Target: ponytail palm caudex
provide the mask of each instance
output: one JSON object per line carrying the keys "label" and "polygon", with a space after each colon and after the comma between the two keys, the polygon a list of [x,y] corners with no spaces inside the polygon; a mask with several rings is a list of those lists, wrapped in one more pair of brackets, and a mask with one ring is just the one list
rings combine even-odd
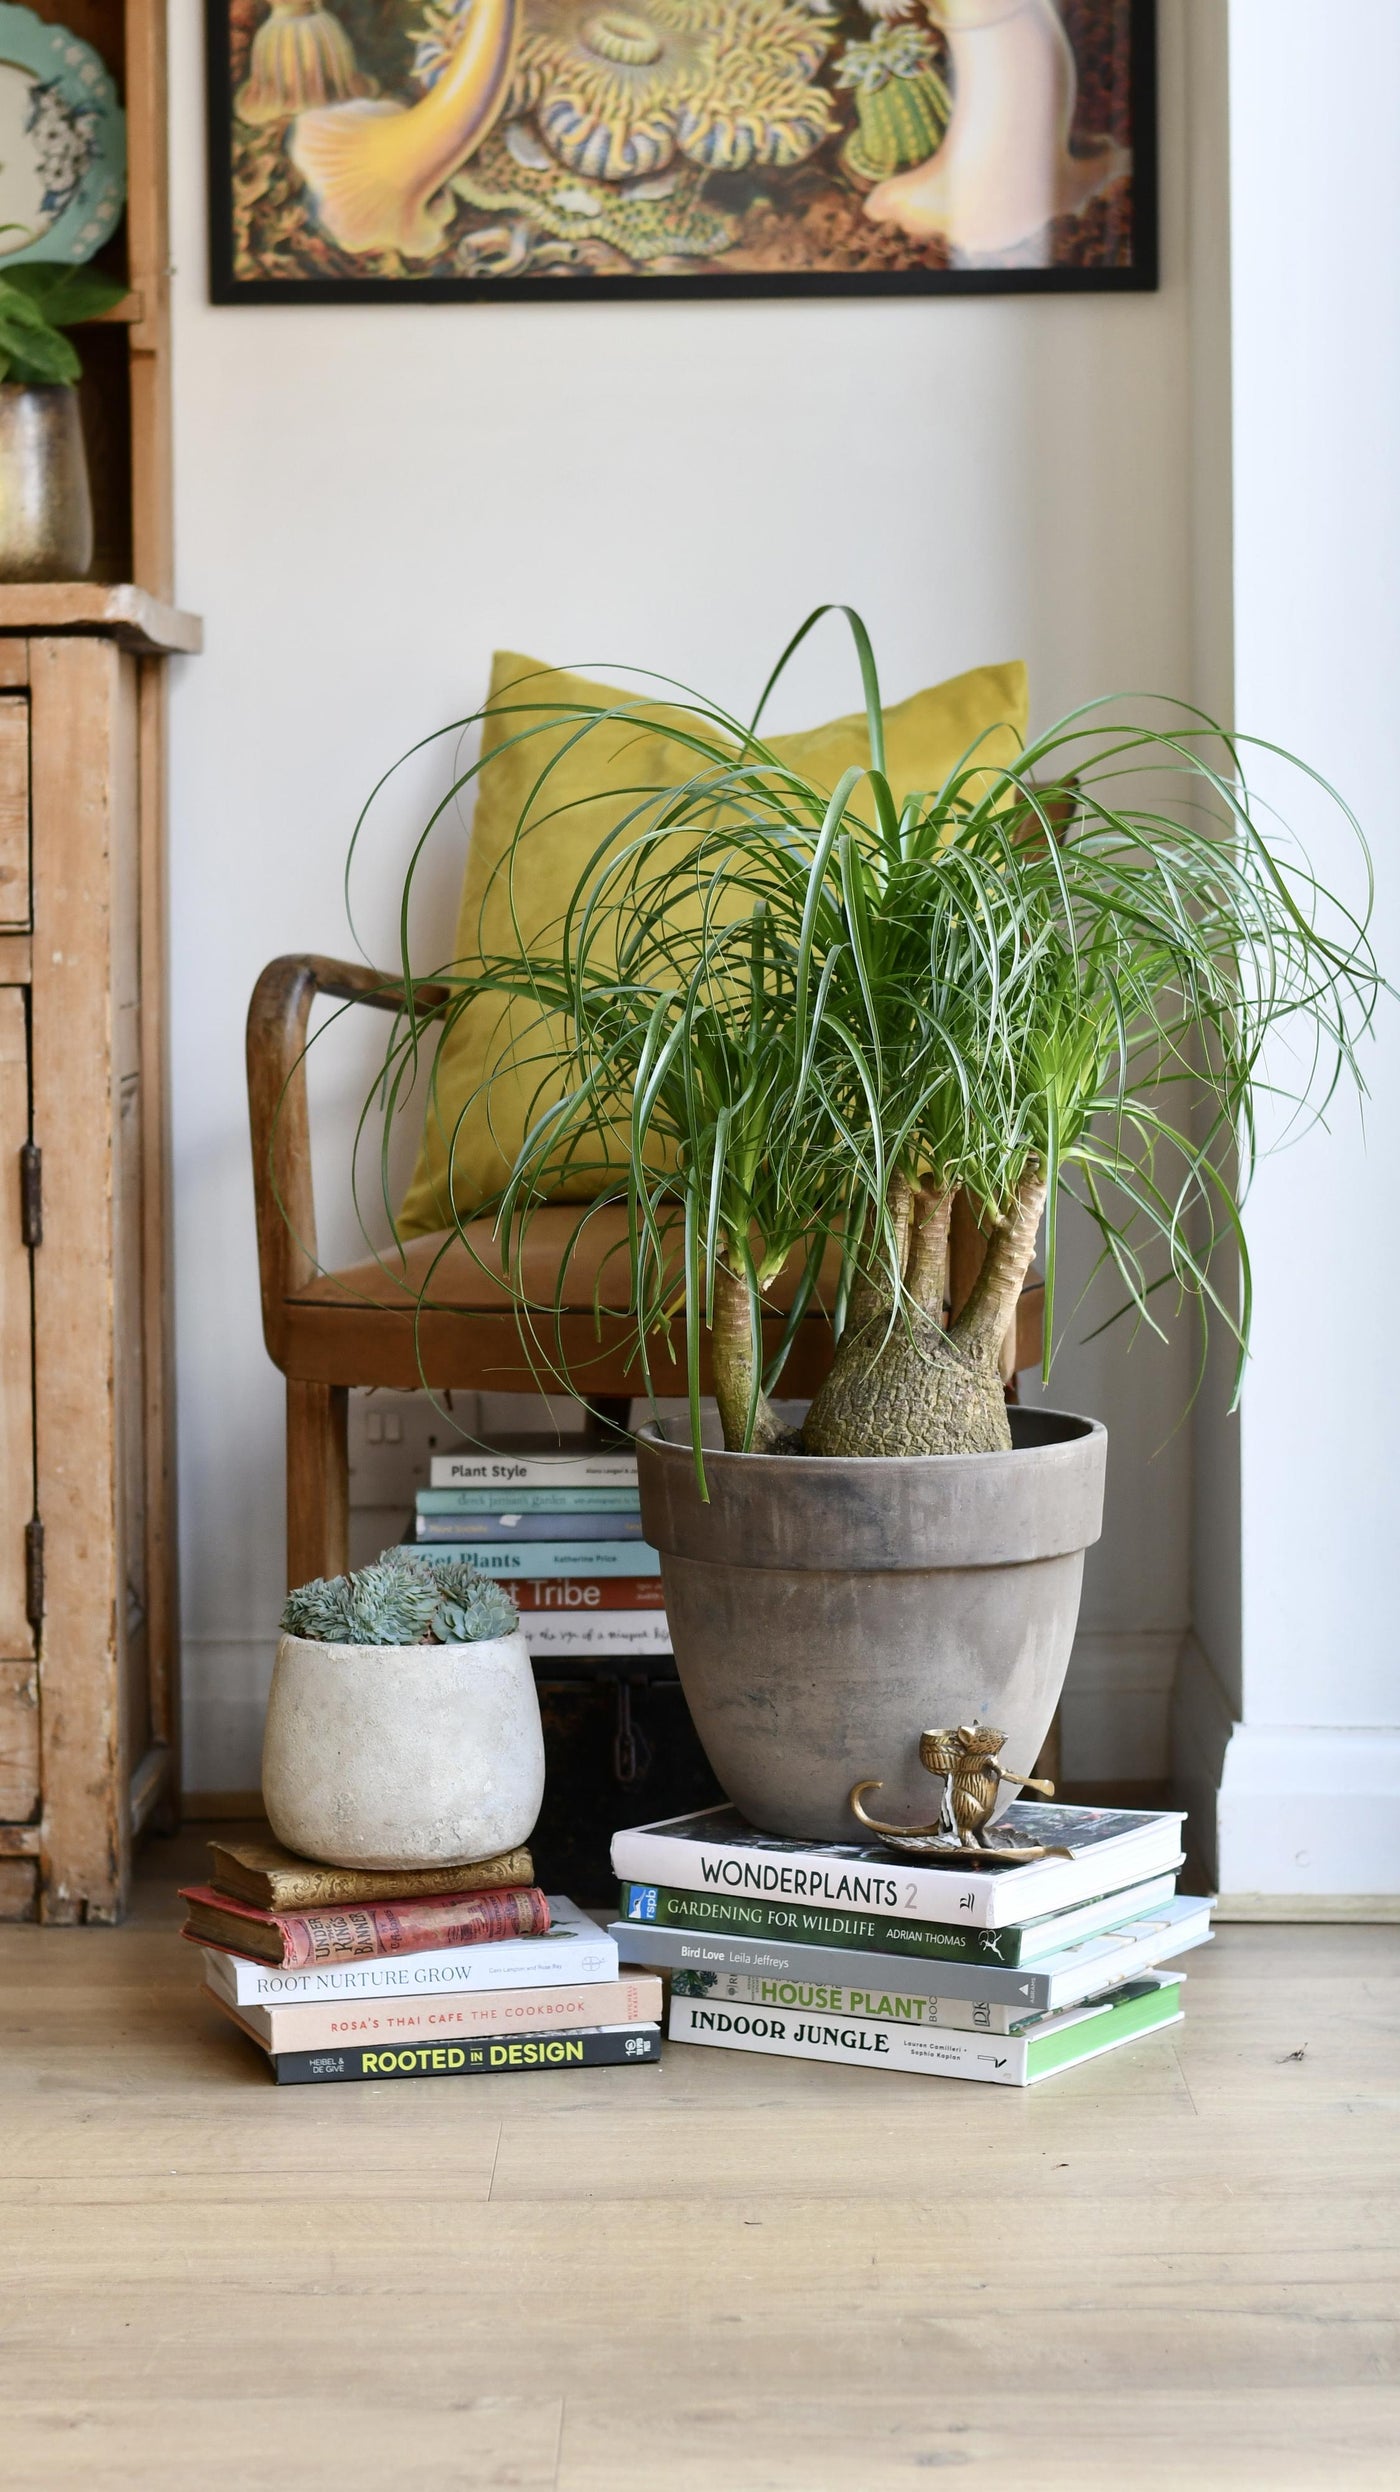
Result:
{"label": "ponytail palm caudex", "polygon": [[[1271,1128],[1322,1110],[1356,1068],[1379,986],[1366,920],[1323,892],[1293,840],[1249,794],[1237,744],[1184,704],[1154,704],[1154,724],[1124,723],[1121,704],[1088,706],[1065,719],[1002,768],[973,747],[940,787],[906,792],[889,783],[876,664],[860,619],[848,616],[861,671],[871,761],[825,789],[790,768],[760,733],[768,694],[823,608],[789,644],[748,726],[708,702],[666,689],[666,733],[691,766],[674,784],[617,786],[614,818],[547,933],[435,972],[444,999],[395,1023],[374,1111],[394,1121],[440,1028],[494,1005],[512,1016],[515,1070],[533,1057],[538,1084],[528,1131],[497,1205],[503,1262],[519,1277],[521,1240],[537,1207],[564,1189],[627,1207],[629,1301],[642,1386],[656,1335],[684,1333],[697,1460],[704,1334],[727,1449],[891,1456],[1001,1452],[1011,1444],[997,1360],[1043,1224],[1048,1358],[1055,1320],[1057,1216],[1066,1195],[1084,1206],[1128,1312],[1157,1331],[1163,1297],[1194,1298],[1245,1358],[1250,1268],[1240,1215],[1266,1115]],[[560,703],[544,674],[492,705],[506,744],[536,749],[540,766],[502,873],[510,878],[539,824],[557,817],[554,772],[601,724],[636,718],[639,750],[657,703]],[[796,1440],[773,1409],[784,1349],[764,1365],[762,1314],[777,1275],[800,1273],[784,1338],[825,1291],[837,1336],[833,1364]],[[950,1212],[962,1191],[989,1240],[971,1299],[945,1323]],[[490,756],[459,775],[427,828],[443,818]],[[1235,1247],[1243,1286],[1222,1277],[1217,1248]],[[1310,798],[1324,784],[1290,764]],[[446,1116],[432,1077],[428,1115]]]}

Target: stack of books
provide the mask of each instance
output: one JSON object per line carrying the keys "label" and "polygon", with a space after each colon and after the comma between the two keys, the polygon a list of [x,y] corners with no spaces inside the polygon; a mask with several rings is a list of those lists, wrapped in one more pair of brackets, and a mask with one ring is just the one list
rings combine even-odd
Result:
{"label": "stack of books", "polygon": [[548,1660],[665,1656],[672,1652],[656,1552],[642,1538],[636,1459],[630,1447],[587,1447],[562,1453],[556,1439],[521,1437],[486,1450],[469,1446],[431,1458],[431,1485],[417,1492],[413,1542],[470,1564],[507,1582],[516,1600],[532,1658]]}
{"label": "stack of books", "polygon": [[269,1838],[212,1843],[212,1882],[180,1891],[189,1911],[183,1935],[202,1947],[205,1997],[264,2053],[278,2084],[646,2064],[660,2057],[661,1983],[655,1976],[620,1975],[617,1945],[564,1897],[547,1897],[534,1885],[531,1855],[523,1848],[481,1862],[428,1872],[353,1871],[304,1860]]}
{"label": "stack of books", "polygon": [[1026,2086],[1180,2021],[1182,1975],[1160,1969],[1210,1937],[1210,1900],[1176,1895],[1182,1816],[1016,1801],[995,1824],[1004,1842],[1046,1847],[1039,1859],[1000,1862],[966,1849],[944,1860],[915,1857],[876,1845],[803,1845],[758,1833],[730,1806],[618,1833],[612,1846],[623,1917],[610,1926],[625,1961],[671,1971],[668,2039],[701,2045]]}

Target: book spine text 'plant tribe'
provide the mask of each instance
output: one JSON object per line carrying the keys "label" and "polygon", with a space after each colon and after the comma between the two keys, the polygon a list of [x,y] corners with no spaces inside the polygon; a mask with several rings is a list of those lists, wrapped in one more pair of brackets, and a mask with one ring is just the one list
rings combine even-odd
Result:
{"label": "book spine text 'plant tribe'", "polygon": [[512,1582],[512,1595],[520,1611],[569,1612],[604,1609],[663,1610],[665,1589],[657,1576],[616,1576],[605,1580],[576,1576]]}
{"label": "book spine text 'plant tribe'", "polygon": [[454,2043],[353,2047],[322,2052],[306,2051],[271,2055],[269,2063],[279,2084],[323,2083],[424,2076],[463,2076],[573,2070],[601,2066],[653,2064],[660,2059],[660,2027],[648,2025],[561,2034]]}

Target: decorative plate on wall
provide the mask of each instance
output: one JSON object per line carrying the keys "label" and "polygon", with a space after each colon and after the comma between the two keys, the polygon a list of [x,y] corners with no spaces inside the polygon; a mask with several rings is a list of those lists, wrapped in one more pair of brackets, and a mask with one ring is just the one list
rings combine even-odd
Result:
{"label": "decorative plate on wall", "polygon": [[527,0],[208,0],[212,288],[215,301],[930,293],[1144,289],[1157,284],[1153,0]]}
{"label": "decorative plate on wall", "polygon": [[114,84],[97,52],[66,29],[42,21],[23,6],[0,5],[0,265],[32,261],[84,263],[109,239],[121,215],[125,196],[125,121]]}

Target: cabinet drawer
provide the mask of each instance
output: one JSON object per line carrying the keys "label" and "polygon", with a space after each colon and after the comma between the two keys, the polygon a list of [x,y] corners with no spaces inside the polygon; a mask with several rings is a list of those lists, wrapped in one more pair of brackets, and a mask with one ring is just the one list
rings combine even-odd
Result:
{"label": "cabinet drawer", "polygon": [[30,828],[29,703],[25,695],[0,695],[0,927],[27,927],[30,922]]}

